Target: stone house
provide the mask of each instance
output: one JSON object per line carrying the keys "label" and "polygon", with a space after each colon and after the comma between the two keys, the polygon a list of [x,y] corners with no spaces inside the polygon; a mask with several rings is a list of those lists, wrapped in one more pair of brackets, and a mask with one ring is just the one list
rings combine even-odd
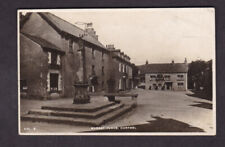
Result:
{"label": "stone house", "polygon": [[112,70],[113,75],[116,80],[115,83],[116,86],[115,87],[117,91],[121,91],[128,90],[132,89],[134,87],[133,84],[133,70],[135,66],[135,65],[130,62],[130,57],[123,52],[119,49],[115,49],[114,46],[115,45],[107,45],[106,48],[111,51],[112,55],[112,57],[113,61],[111,65],[113,65],[113,72]]}
{"label": "stone house", "polygon": [[177,63],[171,62],[173,63],[155,64],[147,64],[139,66],[138,67],[140,71],[140,79],[145,82],[145,89],[152,90],[173,90],[177,91],[182,90],[180,91],[187,90],[187,80],[188,64],[186,63]]}
{"label": "stone house", "polygon": [[[48,12],[37,13],[33,13],[28,13],[20,19],[20,40],[19,44],[20,50],[20,86],[21,92],[26,92],[28,97],[48,98],[51,97],[72,97],[74,94],[74,88],[73,86],[75,82],[79,81],[79,77],[82,73],[81,68],[82,64],[80,48],[80,36],[85,34],[82,40],[86,55],[85,62],[85,66],[87,81],[90,84],[89,91],[100,91],[108,89],[107,81],[109,80],[112,67],[108,65],[113,65],[115,61],[113,57],[114,53],[100,42],[93,28],[88,28],[84,30]],[[115,73],[120,72],[115,69]]]}

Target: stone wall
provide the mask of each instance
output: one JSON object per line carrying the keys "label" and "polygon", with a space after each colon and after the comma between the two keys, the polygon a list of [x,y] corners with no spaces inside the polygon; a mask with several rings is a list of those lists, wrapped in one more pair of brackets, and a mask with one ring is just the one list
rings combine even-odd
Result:
{"label": "stone wall", "polygon": [[47,82],[48,64],[48,57],[46,52],[43,52],[43,50],[40,45],[39,45],[23,35],[20,35],[20,80],[25,80],[27,84],[27,91],[28,97],[42,98],[47,97]]}

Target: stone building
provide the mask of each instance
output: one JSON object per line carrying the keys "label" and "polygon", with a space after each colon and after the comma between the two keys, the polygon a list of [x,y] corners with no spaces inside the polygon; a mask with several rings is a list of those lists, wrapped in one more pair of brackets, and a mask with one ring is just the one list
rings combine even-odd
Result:
{"label": "stone building", "polygon": [[172,63],[158,64],[148,64],[148,63],[144,65],[138,66],[139,70],[140,70],[139,75],[140,73],[140,79],[145,82],[145,89],[154,90],[187,90],[187,80],[188,64],[186,63],[174,63],[172,60]]}
{"label": "stone building", "polygon": [[[87,79],[89,85],[89,91],[100,91],[108,89],[107,81],[109,80],[112,67],[110,65],[117,61],[116,59],[126,62],[130,59],[124,56],[114,57],[114,53],[100,42],[93,28],[87,28],[84,30],[54,15],[50,13],[27,13],[25,16],[21,17],[20,22],[20,86],[21,92],[25,92],[28,97],[48,98],[51,97],[72,97],[74,94],[74,83],[79,81],[79,78],[82,74],[81,68],[82,64],[80,48],[80,40],[81,40],[85,49],[86,58],[85,59],[85,67]],[[114,70],[115,74],[120,71]],[[82,35],[85,35],[81,38]]]}
{"label": "stone building", "polygon": [[115,45],[107,45],[106,48],[111,51],[112,56],[111,56],[113,61],[111,61],[113,66],[113,71],[111,72],[111,76],[113,76],[116,81],[115,82],[115,89],[118,91],[130,90],[131,89],[134,87],[133,84],[133,70],[135,66],[135,65],[130,62],[130,57],[123,52],[119,49],[115,49],[114,46]]}

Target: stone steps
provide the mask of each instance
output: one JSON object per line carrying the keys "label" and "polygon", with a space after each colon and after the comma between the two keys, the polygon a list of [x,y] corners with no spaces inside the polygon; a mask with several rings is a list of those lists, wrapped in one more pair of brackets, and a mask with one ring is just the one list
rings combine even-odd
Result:
{"label": "stone steps", "polygon": [[28,114],[40,115],[51,116],[60,116],[65,117],[82,118],[87,118],[94,119],[102,116],[106,114],[114,111],[123,107],[125,105],[121,103],[122,104],[115,104],[111,106],[109,106],[103,109],[97,110],[99,111],[91,112],[92,113],[88,112],[82,112],[66,111],[59,111],[43,109],[34,109],[29,111]]}
{"label": "stone steps", "polygon": [[68,105],[50,106],[42,106],[41,109],[48,110],[61,111],[65,111],[80,112],[95,112],[102,109],[112,106],[116,104],[115,102],[108,102],[108,103],[100,105],[94,106],[90,106],[89,104],[85,104],[75,105],[74,104]]}
{"label": "stone steps", "polygon": [[[60,116],[54,116],[50,113],[43,112],[39,113],[28,114],[21,116],[21,120],[24,121],[43,122],[53,123],[57,123],[73,125],[77,125],[94,126],[100,126],[108,122],[113,120],[118,117],[131,110],[135,105],[123,105],[115,104],[118,106],[111,110],[115,110],[104,114],[102,110],[103,115],[99,112],[101,115],[94,119],[87,118],[83,118],[77,117],[79,118]],[[98,114],[99,113],[94,113],[93,116]],[[41,115],[43,114],[51,114],[49,115]],[[31,111],[34,112],[36,111]],[[65,114],[67,113],[62,113]]]}

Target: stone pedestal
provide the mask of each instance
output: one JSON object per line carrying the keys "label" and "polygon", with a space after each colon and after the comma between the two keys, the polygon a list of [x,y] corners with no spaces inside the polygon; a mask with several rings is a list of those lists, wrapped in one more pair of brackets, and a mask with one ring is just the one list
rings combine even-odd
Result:
{"label": "stone pedestal", "polygon": [[75,93],[74,97],[73,104],[83,104],[90,103],[90,96],[89,96],[87,91],[88,85],[89,84],[83,83],[78,83],[74,84],[75,89]]}

